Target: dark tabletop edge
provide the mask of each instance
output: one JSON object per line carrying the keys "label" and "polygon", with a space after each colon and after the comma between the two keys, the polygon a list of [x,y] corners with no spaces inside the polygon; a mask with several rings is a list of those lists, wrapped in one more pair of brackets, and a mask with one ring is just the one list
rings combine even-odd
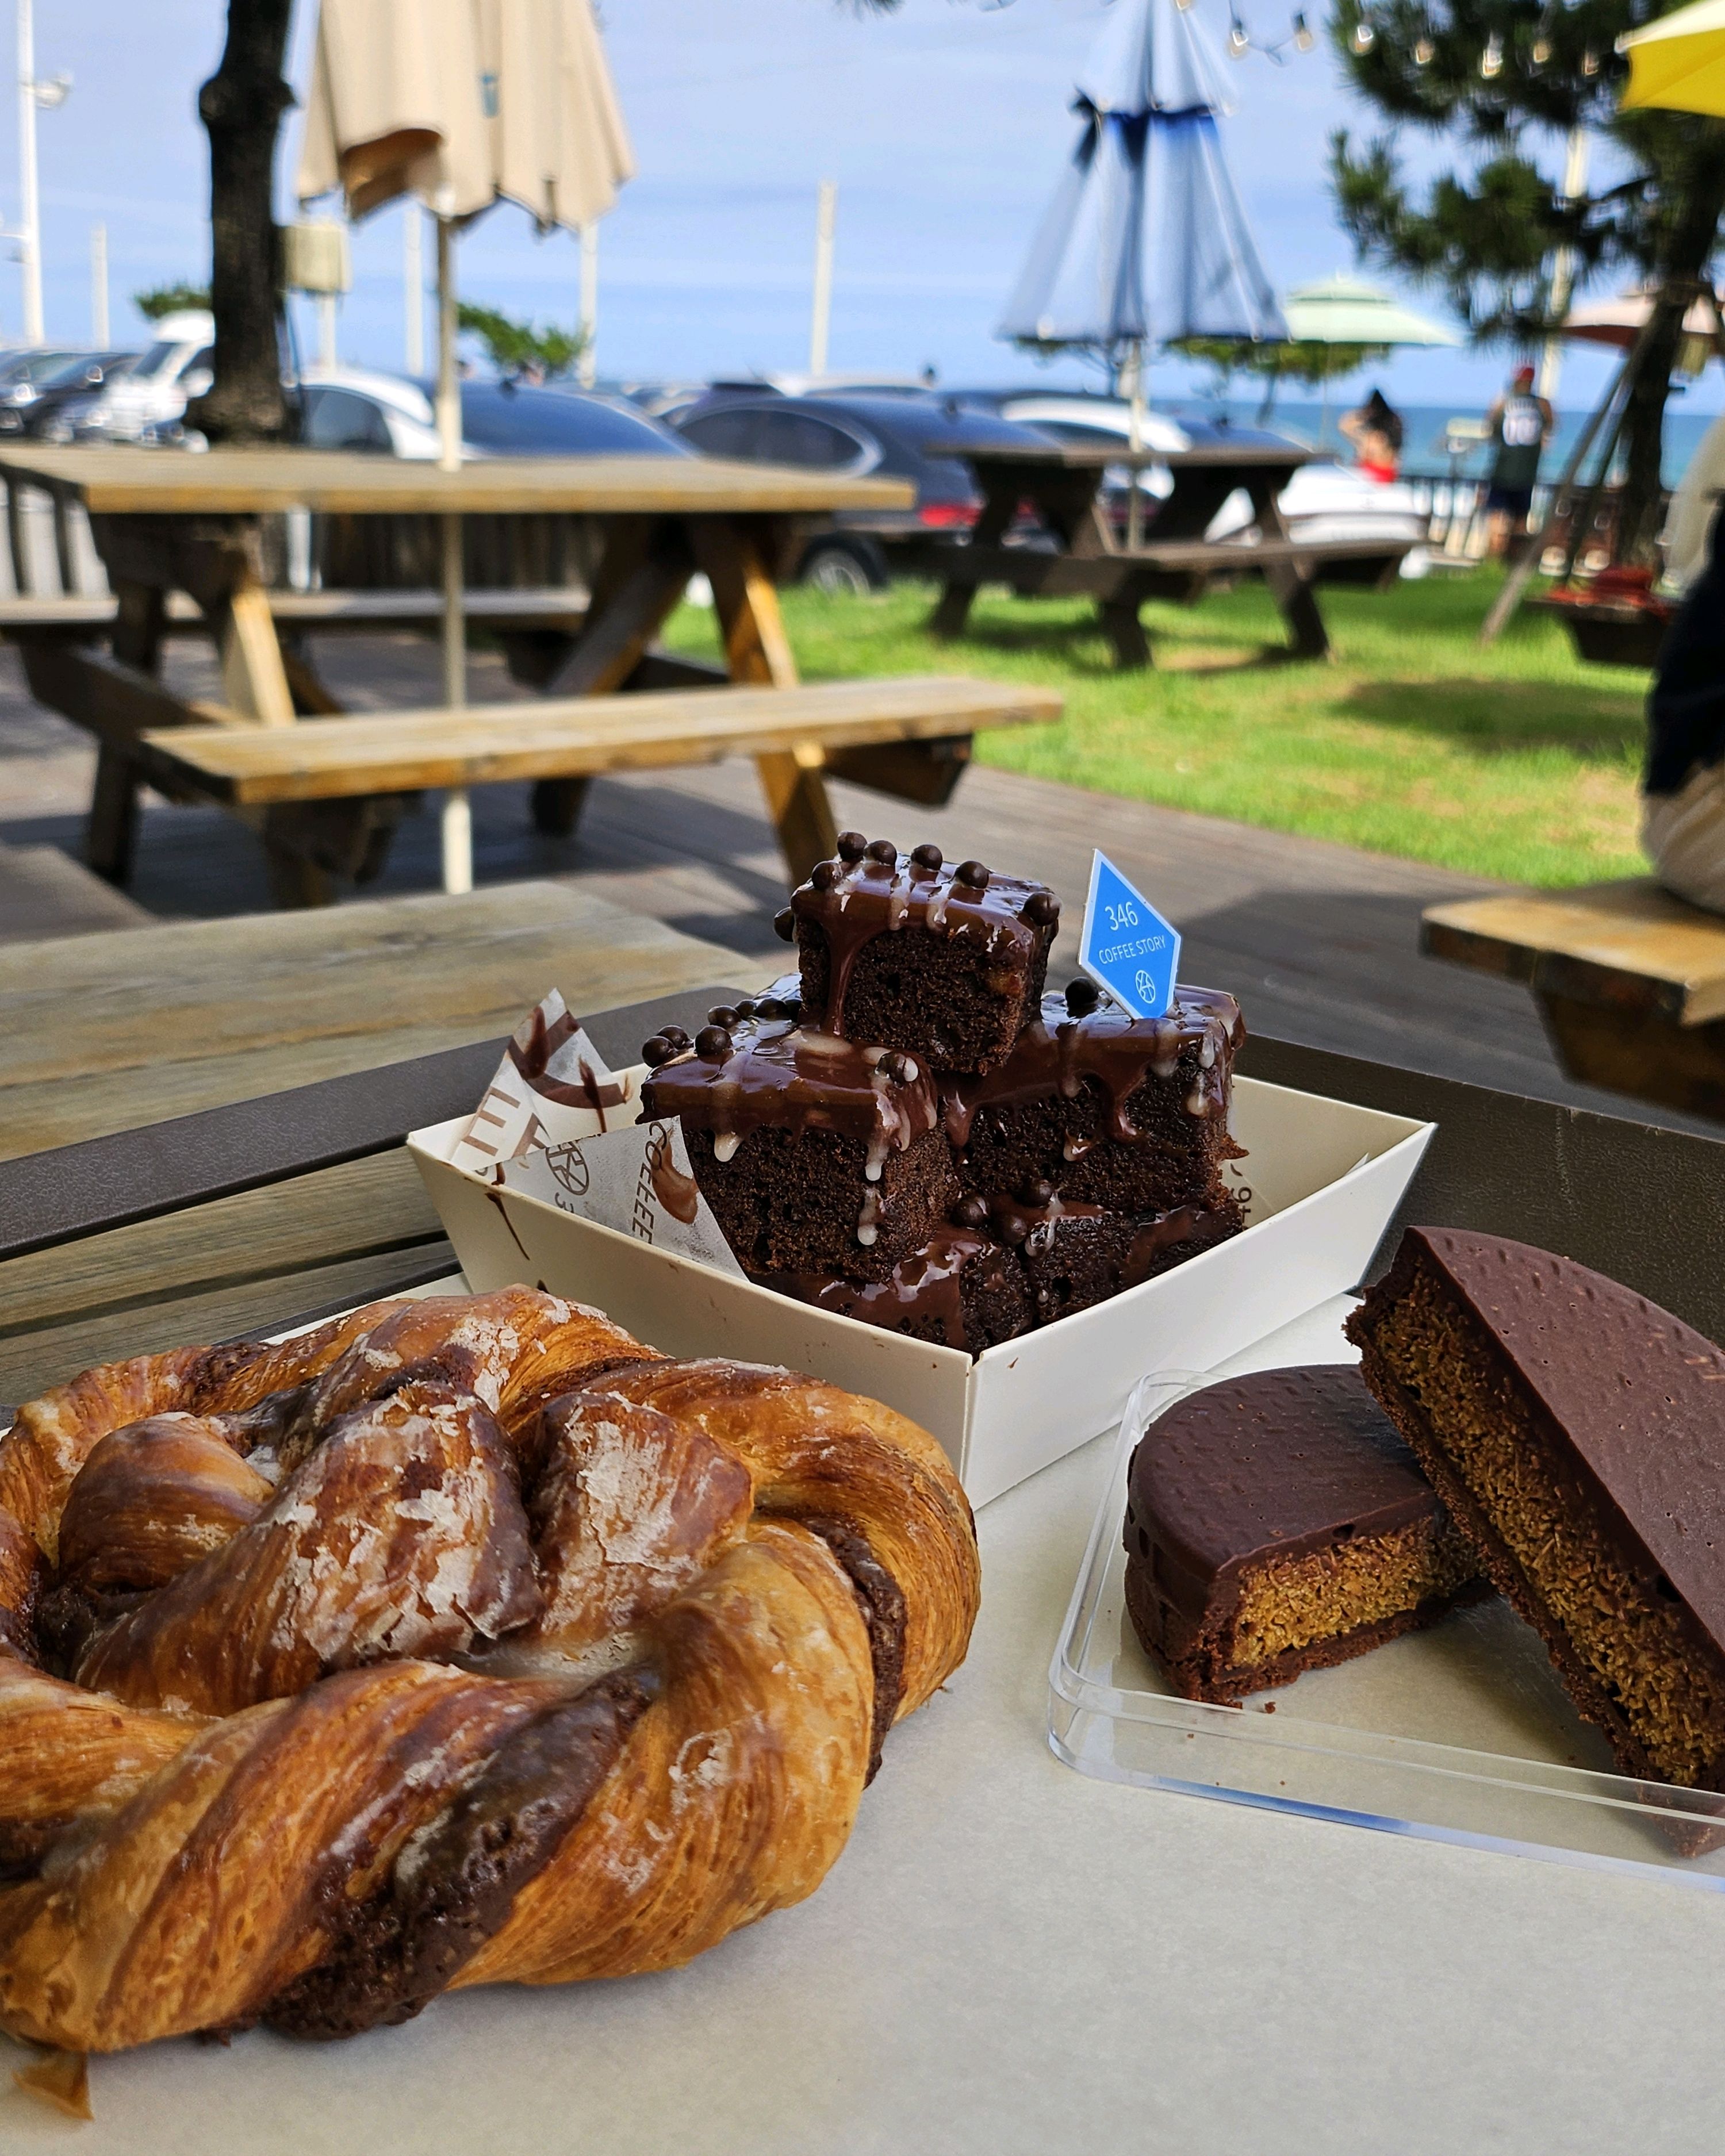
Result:
{"label": "dark tabletop edge", "polygon": [[[0,1262],[387,1151],[400,1144],[408,1132],[475,1109],[504,1050],[506,1035],[24,1156],[0,1164]],[[707,1008],[748,992],[716,983],[583,1016],[599,1053],[616,1066],[636,1061],[642,1040],[665,1024],[699,1022]]]}

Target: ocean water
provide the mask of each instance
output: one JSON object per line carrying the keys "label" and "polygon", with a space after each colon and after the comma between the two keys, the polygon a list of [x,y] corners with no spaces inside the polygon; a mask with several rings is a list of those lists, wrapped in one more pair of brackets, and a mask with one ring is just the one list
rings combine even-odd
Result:
{"label": "ocean water", "polygon": [[[1404,471],[1409,477],[1445,477],[1451,469],[1442,451],[1445,424],[1453,417],[1484,418],[1485,406],[1459,406],[1412,405],[1399,408],[1404,424]],[[1279,398],[1267,425],[1313,444],[1350,458],[1352,448],[1339,434],[1336,420],[1351,405],[1340,400],[1327,411],[1321,403]],[[1676,486],[1713,416],[1670,408],[1666,414],[1663,474],[1666,486]],[[1556,482],[1576,439],[1591,414],[1584,410],[1558,411],[1557,430],[1542,463],[1541,479]],[[1232,423],[1245,426],[1260,424],[1256,399],[1233,399],[1224,404],[1191,400],[1169,405],[1172,415],[1214,418],[1224,412]],[[1489,470],[1489,450],[1483,449],[1460,464],[1458,477],[1485,478]],[[1591,475],[1593,459],[1590,452],[1586,471]]]}

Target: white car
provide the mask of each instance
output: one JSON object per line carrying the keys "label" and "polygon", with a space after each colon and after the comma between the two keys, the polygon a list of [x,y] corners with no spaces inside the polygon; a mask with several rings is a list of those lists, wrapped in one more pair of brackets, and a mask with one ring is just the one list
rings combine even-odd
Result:
{"label": "white car", "polygon": [[[1427,524],[1411,489],[1400,482],[1382,484],[1325,455],[1296,470],[1278,501],[1291,537],[1317,542],[1358,541],[1364,547],[1386,542],[1405,544],[1410,548],[1401,566],[1404,578],[1425,573]],[[1000,416],[1072,441],[1121,441],[1130,438],[1131,409],[1125,399],[1028,393],[1000,401]],[[1148,409],[1143,414],[1140,437],[1147,450],[1175,451],[1231,439],[1250,445],[1255,432],[1199,424],[1184,426]],[[1223,503],[1206,530],[1206,539],[1219,541],[1242,536],[1255,521],[1250,497],[1240,488]],[[1173,474],[1166,465],[1151,465],[1140,482],[1145,495],[1163,500],[1173,490]],[[1109,476],[1123,491],[1130,480],[1123,467]]]}
{"label": "white car", "polygon": [[65,412],[74,439],[80,441],[137,441],[147,429],[179,419],[189,401],[208,391],[213,379],[214,322],[208,311],[193,309],[166,315],[156,324],[156,341],[128,372],[110,382],[100,393]]}

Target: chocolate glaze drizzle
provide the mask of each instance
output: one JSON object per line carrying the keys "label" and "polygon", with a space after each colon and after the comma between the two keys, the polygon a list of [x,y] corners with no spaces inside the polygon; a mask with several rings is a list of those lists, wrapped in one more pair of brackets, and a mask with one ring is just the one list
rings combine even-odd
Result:
{"label": "chocolate glaze drizzle", "polygon": [[845,1035],[845,999],[857,955],[875,937],[909,927],[971,947],[980,955],[1028,968],[1051,937],[1059,917],[1058,902],[1045,885],[995,875],[978,863],[945,864],[935,847],[918,847],[911,855],[899,855],[882,842],[858,855],[846,834],[838,859],[818,864],[809,881],[793,892],[791,909],[796,927],[819,930],[825,939],[829,958],[828,1001],[821,1022],[830,1034]]}
{"label": "chocolate glaze drizzle", "polygon": [[1226,1115],[1232,1055],[1245,1036],[1237,1002],[1227,993],[1179,984],[1169,1014],[1155,1020],[1137,1019],[1108,1000],[1075,1018],[1060,994],[1045,995],[1040,1019],[1024,1028],[1007,1060],[988,1075],[951,1076],[942,1082],[942,1113],[948,1137],[956,1147],[967,1144],[975,1115],[984,1107],[1019,1105],[1055,1093],[1075,1099],[1088,1079],[1100,1086],[1109,1104],[1109,1135],[1118,1142],[1135,1142],[1143,1137],[1127,1112],[1131,1096],[1151,1076],[1166,1082],[1175,1076],[1183,1058],[1196,1062],[1193,1084],[1184,1105],[1195,1121]]}
{"label": "chocolate glaze drizzle", "polygon": [[[747,1136],[759,1129],[783,1130],[799,1138],[812,1129],[829,1130],[861,1140],[868,1147],[867,1179],[876,1182],[888,1152],[904,1150],[937,1126],[938,1106],[933,1075],[918,1059],[809,1029],[788,1018],[764,1014],[757,1003],[732,1027],[704,1029],[694,1046],[655,1068],[642,1088],[644,1121],[680,1117],[685,1128],[711,1131],[716,1159],[728,1162]],[[762,998],[769,1010],[777,1010],[775,999]]]}
{"label": "chocolate glaze drizzle", "polygon": [[940,1228],[923,1248],[904,1259],[887,1280],[870,1284],[829,1275],[782,1273],[752,1276],[757,1283],[819,1307],[891,1331],[930,1319],[938,1323],[943,1342],[966,1353],[970,1346],[963,1317],[962,1276],[968,1265],[1010,1265],[1015,1261],[990,1235],[953,1225]]}

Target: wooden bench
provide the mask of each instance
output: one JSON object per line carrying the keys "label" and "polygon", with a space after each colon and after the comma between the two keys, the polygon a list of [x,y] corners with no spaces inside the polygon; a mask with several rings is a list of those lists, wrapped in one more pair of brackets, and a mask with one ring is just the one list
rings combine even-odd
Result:
{"label": "wooden bench", "polygon": [[1646,877],[1553,892],[1512,891],[1430,908],[1423,916],[1422,948],[1430,955],[1527,983],[1535,993],[1560,1063],[1578,1081],[1725,1122],[1725,918],[1692,906]]}
{"label": "wooden bench", "polygon": [[[435,590],[270,590],[264,594],[271,617],[280,627],[298,633],[371,633],[399,627],[437,633],[443,618],[444,596]],[[114,594],[96,593],[0,597],[0,635],[19,640],[59,634],[76,637],[111,630],[119,618],[119,603]],[[463,613],[470,627],[506,630],[520,628],[578,629],[584,618],[588,594],[581,588],[532,588],[516,590],[470,590],[463,594]],[[164,633],[208,636],[213,633],[208,615],[186,593],[171,593],[165,605]]]}
{"label": "wooden bench", "polygon": [[[732,755],[790,759],[803,772],[851,771],[869,783],[891,780],[891,770],[864,761],[899,747],[945,755],[962,767],[976,730],[1051,721],[1061,715],[1060,697],[1040,687],[949,677],[856,680],[783,688],[738,685],[547,700],[542,702],[324,718],[292,726],[258,726],[214,706],[200,706],[201,725],[150,725],[146,698],[162,692],[141,676],[129,686],[136,704],[126,747],[138,773],[173,798],[211,800],[248,816],[276,819],[282,844],[307,804],[386,804],[426,788],[459,788],[506,781],[555,782],[565,829],[572,830],[588,783],[598,774],[715,762]],[[300,823],[291,830],[293,853],[317,858]],[[809,865],[789,858],[794,839],[781,826],[788,865],[798,878]],[[336,824],[336,844],[363,843]]]}

